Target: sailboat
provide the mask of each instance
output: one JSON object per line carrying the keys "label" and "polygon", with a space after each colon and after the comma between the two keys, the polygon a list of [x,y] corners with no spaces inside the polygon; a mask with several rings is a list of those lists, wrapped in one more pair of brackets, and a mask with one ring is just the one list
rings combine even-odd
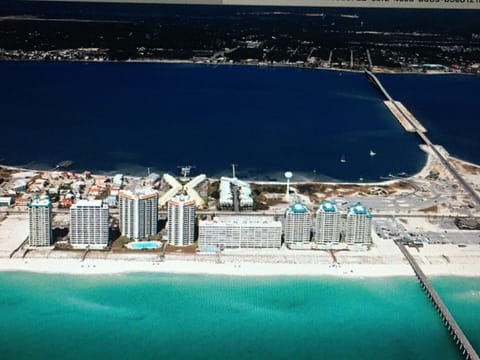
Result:
{"label": "sailboat", "polygon": [[370,150],[369,155],[371,156],[375,156],[376,154],[377,153],[372,150]]}
{"label": "sailboat", "polygon": [[345,155],[343,153],[340,160],[341,163],[346,163]]}

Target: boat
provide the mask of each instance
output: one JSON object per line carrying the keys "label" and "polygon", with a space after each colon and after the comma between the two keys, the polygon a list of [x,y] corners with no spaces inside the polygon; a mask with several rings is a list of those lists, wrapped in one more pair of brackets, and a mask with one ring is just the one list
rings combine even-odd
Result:
{"label": "boat", "polygon": [[376,154],[377,153],[372,150],[370,150],[369,155],[371,156],[375,156]]}
{"label": "boat", "polygon": [[342,163],[346,163],[345,155],[342,154],[340,161]]}
{"label": "boat", "polygon": [[388,176],[380,176],[379,178],[382,180],[390,180],[396,177],[391,173],[389,173]]}

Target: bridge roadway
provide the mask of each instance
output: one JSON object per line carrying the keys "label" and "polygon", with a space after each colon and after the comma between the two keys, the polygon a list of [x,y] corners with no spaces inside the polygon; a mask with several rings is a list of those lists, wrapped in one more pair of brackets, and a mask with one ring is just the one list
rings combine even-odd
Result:
{"label": "bridge roadway", "polygon": [[437,149],[434,145],[428,138],[410,119],[408,115],[404,112],[402,108],[397,105],[395,101],[390,95],[384,87],[376,76],[370,71],[366,69],[365,72],[367,76],[377,87],[380,90],[387,100],[391,101],[398,111],[402,114],[412,127],[416,133],[421,139],[434,153],[440,161],[460,184],[473,200],[477,206],[480,206],[480,197],[476,191],[472,188],[453,166]]}
{"label": "bridge roadway", "polygon": [[402,243],[396,242],[397,245],[410,264],[423,289],[439,314],[450,335],[464,357],[469,360],[479,360],[480,358],[464,333],[431,283],[418,264]]}

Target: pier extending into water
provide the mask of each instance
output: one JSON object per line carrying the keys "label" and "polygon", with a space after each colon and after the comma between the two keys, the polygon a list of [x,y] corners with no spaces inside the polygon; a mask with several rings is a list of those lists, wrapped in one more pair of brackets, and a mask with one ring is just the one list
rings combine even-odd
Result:
{"label": "pier extending into water", "polygon": [[410,264],[423,289],[439,314],[450,335],[464,357],[468,360],[479,360],[480,358],[464,333],[433,286],[416,261],[401,242],[396,242],[397,245]]}
{"label": "pier extending into water", "polygon": [[402,121],[396,116],[402,124],[406,130],[413,129],[411,132],[415,132],[420,138],[431,150],[450,173],[458,182],[475,203],[477,207],[480,207],[480,196],[466,181],[458,172],[445,156],[443,156],[433,143],[428,138],[425,134],[426,130],[416,118],[413,122],[414,117],[403,105],[399,106],[395,100],[390,95],[381,83],[379,79],[370,71],[366,69],[365,73],[367,76],[383,94],[387,101],[389,101],[395,109],[402,117]]}

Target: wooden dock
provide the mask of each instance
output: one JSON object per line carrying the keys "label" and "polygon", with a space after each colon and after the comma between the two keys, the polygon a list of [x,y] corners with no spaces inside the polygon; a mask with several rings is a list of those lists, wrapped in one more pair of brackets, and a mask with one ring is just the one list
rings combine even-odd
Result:
{"label": "wooden dock", "polygon": [[431,283],[411,254],[409,252],[402,243],[397,242],[397,245],[410,264],[423,289],[439,314],[452,339],[465,359],[472,360],[479,360],[480,358],[464,333]]}

